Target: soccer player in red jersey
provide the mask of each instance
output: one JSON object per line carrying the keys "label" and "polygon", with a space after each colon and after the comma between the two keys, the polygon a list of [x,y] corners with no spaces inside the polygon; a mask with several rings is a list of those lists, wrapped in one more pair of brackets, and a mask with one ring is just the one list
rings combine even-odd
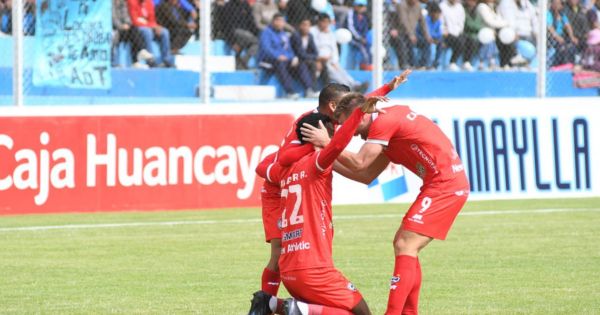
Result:
{"label": "soccer player in red jersey", "polygon": [[[289,293],[297,300],[287,300],[284,313],[289,315],[352,314],[370,314],[369,308],[359,292],[333,265],[332,254],[333,229],[331,204],[332,190],[333,165],[336,159],[350,141],[364,114],[373,112],[377,98],[373,98],[351,114],[344,125],[336,132],[330,143],[321,150],[314,151],[286,168],[276,162],[266,169],[266,178],[272,182],[278,182],[280,186],[283,206],[281,217],[282,239],[282,247],[279,265],[282,280]],[[317,112],[301,118],[299,124],[310,121],[314,125],[329,118]],[[300,126],[296,131],[300,133]]]}
{"label": "soccer player in red jersey", "polygon": [[[463,165],[451,142],[436,124],[427,118],[412,111],[409,107],[398,105],[385,108],[385,113],[376,113],[364,115],[356,133],[367,141],[356,154],[344,150],[337,160],[343,165],[341,173],[350,172],[361,175],[363,183],[369,183],[376,178],[390,161],[402,165],[424,180],[420,193],[405,215],[394,239],[395,262],[386,314],[418,314],[418,299],[421,283],[421,271],[418,254],[432,239],[444,240],[456,217],[466,202],[470,189]],[[362,95],[354,93],[344,97],[336,107],[335,118],[341,123],[345,122],[355,108],[364,105],[366,100]],[[317,128],[307,126],[303,130],[304,138],[312,142],[326,143],[327,135]]]}
{"label": "soccer player in red jersey", "polygon": [[[281,232],[277,224],[280,216],[280,188],[266,180],[261,189],[262,215],[266,242],[271,243],[271,253],[269,261],[263,271],[261,279],[261,291],[256,292],[251,303],[251,308],[249,314],[254,314],[253,310],[259,305],[263,305],[263,300],[268,298],[264,293],[276,297],[280,283],[278,263],[281,248]],[[275,161],[287,166],[313,151],[312,145],[306,145],[302,146],[295,132],[300,119],[312,113],[321,113],[331,118],[337,104],[342,97],[350,91],[347,86],[339,84],[329,84],[320,92],[318,108],[303,114],[296,120],[282,142],[279,152],[274,153],[266,157],[258,167],[265,167]],[[367,96],[384,96],[406,81],[411,71],[407,70],[400,75],[395,77],[389,82],[371,93]]]}

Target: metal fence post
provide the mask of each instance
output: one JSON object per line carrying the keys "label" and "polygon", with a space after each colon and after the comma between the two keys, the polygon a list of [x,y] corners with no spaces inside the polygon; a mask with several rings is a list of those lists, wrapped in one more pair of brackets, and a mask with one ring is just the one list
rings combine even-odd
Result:
{"label": "metal fence post", "polygon": [[537,41],[538,53],[537,57],[538,59],[537,82],[537,97],[542,98],[546,97],[546,84],[547,62],[547,22],[546,18],[547,10],[547,0],[541,0],[538,2],[539,16],[539,29]]}
{"label": "metal fence post", "polygon": [[201,102],[204,104],[209,104],[210,100],[210,82],[211,78],[208,66],[209,59],[211,52],[211,0],[202,0],[200,11],[201,16],[200,19],[201,20],[200,24],[202,52],[201,62],[200,85],[200,91]]}
{"label": "metal fence post", "polygon": [[23,33],[23,0],[14,0],[12,8],[12,30],[14,59],[13,70],[13,97],[16,107],[23,107]]}
{"label": "metal fence post", "polygon": [[373,35],[373,61],[372,84],[373,88],[380,87],[383,83],[383,54],[384,50],[383,41],[383,1],[372,1],[372,15],[373,21],[372,25]]}

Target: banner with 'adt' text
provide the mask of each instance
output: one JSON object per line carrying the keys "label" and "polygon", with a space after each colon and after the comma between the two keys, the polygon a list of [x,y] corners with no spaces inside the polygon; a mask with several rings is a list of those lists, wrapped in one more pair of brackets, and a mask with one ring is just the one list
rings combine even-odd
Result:
{"label": "banner with 'adt' text", "polygon": [[33,70],[33,82],[35,86],[59,86],[73,88],[102,89],[109,89],[111,85],[110,65],[111,59],[112,12],[111,1],[73,0],[65,1],[44,1],[38,4],[37,9],[35,58]]}

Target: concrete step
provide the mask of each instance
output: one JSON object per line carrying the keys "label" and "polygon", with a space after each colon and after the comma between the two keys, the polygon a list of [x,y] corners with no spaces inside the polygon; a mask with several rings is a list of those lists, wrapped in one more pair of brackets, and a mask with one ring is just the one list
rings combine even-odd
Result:
{"label": "concrete step", "polygon": [[215,100],[246,101],[257,101],[272,100],[276,99],[276,90],[274,86],[250,85],[217,85],[213,87],[214,94],[213,96]]}

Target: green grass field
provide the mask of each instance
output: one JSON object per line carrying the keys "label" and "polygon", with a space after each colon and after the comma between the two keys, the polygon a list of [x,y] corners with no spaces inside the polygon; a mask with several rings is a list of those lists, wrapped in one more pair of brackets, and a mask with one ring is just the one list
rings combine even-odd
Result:
{"label": "green grass field", "polygon": [[[243,314],[248,311],[250,295],[260,287],[260,276],[270,249],[265,243],[258,209],[237,209],[233,210],[107,213],[64,215],[0,216],[0,314],[188,314]],[[447,240],[434,242],[422,252],[421,259],[424,276],[421,298],[421,314],[600,314],[600,198],[595,199],[470,202],[456,222]],[[336,229],[334,247],[336,264],[361,290],[374,314],[383,314],[386,305],[389,281],[393,266],[392,239],[407,205],[358,206],[334,207]],[[33,230],[13,229],[18,227],[66,225],[87,224],[78,228]],[[143,224],[124,226],[95,226],[96,224],[131,223]],[[158,225],[168,221],[181,221],[176,225]],[[553,212],[538,209],[559,209]],[[281,294],[286,295],[282,285]]]}

